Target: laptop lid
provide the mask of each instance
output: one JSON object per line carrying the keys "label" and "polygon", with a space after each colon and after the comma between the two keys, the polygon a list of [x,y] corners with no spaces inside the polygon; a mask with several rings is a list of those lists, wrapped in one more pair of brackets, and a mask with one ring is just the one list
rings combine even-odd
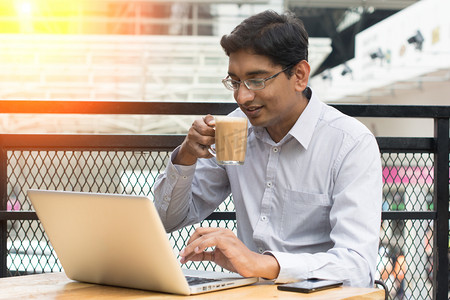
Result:
{"label": "laptop lid", "polygon": [[[227,285],[214,284],[209,287],[191,288],[188,284],[179,263],[176,258],[158,214],[151,199],[144,196],[34,190],[29,190],[28,195],[50,241],[58,256],[67,276],[73,280],[101,284],[180,294],[185,295],[252,283],[257,281],[256,277],[248,279],[240,277],[243,281],[239,283]],[[239,277],[234,274],[230,277]]]}

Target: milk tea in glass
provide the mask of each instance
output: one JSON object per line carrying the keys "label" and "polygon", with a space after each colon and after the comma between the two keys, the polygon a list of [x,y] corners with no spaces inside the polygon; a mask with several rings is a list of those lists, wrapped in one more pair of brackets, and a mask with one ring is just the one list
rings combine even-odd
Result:
{"label": "milk tea in glass", "polygon": [[244,163],[247,145],[247,118],[236,117],[220,116],[215,118],[215,154],[217,162],[224,165],[241,165]]}

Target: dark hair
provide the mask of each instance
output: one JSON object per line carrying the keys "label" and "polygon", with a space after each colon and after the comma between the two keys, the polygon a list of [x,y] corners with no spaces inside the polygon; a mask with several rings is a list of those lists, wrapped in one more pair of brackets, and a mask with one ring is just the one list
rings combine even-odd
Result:
{"label": "dark hair", "polygon": [[[297,63],[302,60],[308,60],[308,35],[302,21],[296,17],[293,13],[288,12],[281,15],[271,10],[267,10],[246,19],[233,30],[230,34],[223,36],[220,42],[221,45],[228,56],[232,53],[242,50],[248,50],[255,54],[268,57],[274,65],[280,65],[284,68]],[[291,69],[289,69],[286,74],[290,76]]]}

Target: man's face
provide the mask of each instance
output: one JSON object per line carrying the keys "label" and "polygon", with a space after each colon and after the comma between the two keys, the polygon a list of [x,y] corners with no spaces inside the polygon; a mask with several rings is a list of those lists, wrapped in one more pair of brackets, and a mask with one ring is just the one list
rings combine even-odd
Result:
{"label": "man's face", "polygon": [[[234,92],[234,98],[242,110],[247,116],[252,125],[257,126],[265,127],[274,141],[278,141],[287,134],[290,129],[295,123],[305,106],[301,92],[296,91],[296,84],[298,77],[294,74],[289,80],[284,72],[276,77],[265,82],[265,88],[261,90],[250,90],[242,83],[239,89]],[[266,57],[241,50],[230,54],[228,73],[231,79],[239,81],[255,78],[267,78],[281,71],[283,66],[275,65]]]}

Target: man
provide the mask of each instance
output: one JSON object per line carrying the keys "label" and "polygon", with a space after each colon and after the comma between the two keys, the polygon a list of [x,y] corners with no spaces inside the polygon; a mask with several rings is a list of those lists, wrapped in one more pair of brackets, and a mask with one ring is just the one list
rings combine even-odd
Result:
{"label": "man", "polygon": [[[167,231],[172,231],[201,221],[212,212],[232,193],[236,211],[237,237],[229,230],[221,228],[198,228],[180,253],[182,263],[189,261],[210,260],[227,269],[245,276],[257,276],[283,283],[314,277],[343,280],[346,285],[371,287],[374,281],[380,223],[382,186],[380,157],[376,140],[367,128],[357,121],[320,102],[308,86],[310,67],[307,61],[308,36],[301,21],[289,13],[280,15],[272,11],[266,11],[245,20],[221,40],[221,44],[229,58],[228,76],[223,80],[224,86],[234,91],[234,98],[240,107],[229,115],[247,117],[249,121],[247,153],[244,166],[222,166],[208,153],[208,147],[214,143],[214,119],[209,115],[194,122],[181,146],[174,151],[165,173],[160,175],[155,186],[156,206]],[[214,251],[205,251],[209,247],[213,247]]]}

